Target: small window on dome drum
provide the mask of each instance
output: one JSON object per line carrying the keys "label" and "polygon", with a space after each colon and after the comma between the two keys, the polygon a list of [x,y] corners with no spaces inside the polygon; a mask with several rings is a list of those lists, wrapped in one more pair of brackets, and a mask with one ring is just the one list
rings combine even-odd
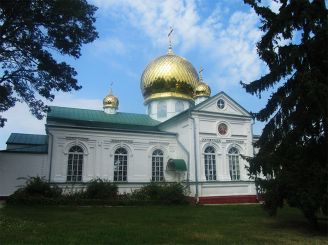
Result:
{"label": "small window on dome drum", "polygon": [[184,109],[184,105],[182,101],[177,101],[175,104],[175,111],[178,112],[182,112]]}
{"label": "small window on dome drum", "polygon": [[148,115],[151,115],[152,113],[151,103],[150,105],[149,103],[148,108]]}
{"label": "small window on dome drum", "polygon": [[162,101],[158,103],[157,106],[157,112],[158,118],[163,118],[167,117],[167,107],[166,102]]}

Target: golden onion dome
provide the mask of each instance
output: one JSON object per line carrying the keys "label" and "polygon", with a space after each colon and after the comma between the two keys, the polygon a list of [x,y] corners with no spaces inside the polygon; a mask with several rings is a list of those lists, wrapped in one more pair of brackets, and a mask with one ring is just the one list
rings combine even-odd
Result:
{"label": "golden onion dome", "polygon": [[111,108],[118,109],[119,101],[117,97],[112,94],[112,90],[103,100],[103,106],[104,110],[106,108]]}
{"label": "golden onion dome", "polygon": [[197,86],[195,92],[195,97],[200,97],[204,96],[209,97],[211,93],[211,90],[209,86],[205,83],[200,81]]}
{"label": "golden onion dome", "polygon": [[198,84],[199,78],[197,72],[191,63],[185,59],[174,54],[170,48],[168,54],[159,57],[152,61],[146,68],[143,73],[141,77],[141,81],[140,85],[142,93],[145,99],[145,103],[154,99],[161,98],[179,98],[183,99],[192,100],[193,98],[194,92]]}

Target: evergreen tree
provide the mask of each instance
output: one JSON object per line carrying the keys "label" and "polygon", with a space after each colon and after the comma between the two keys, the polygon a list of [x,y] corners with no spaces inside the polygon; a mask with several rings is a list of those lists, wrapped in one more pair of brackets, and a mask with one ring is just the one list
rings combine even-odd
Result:
{"label": "evergreen tree", "polygon": [[[97,38],[97,33],[93,24],[95,21],[94,14],[97,8],[91,5],[84,0],[2,0],[0,6],[0,113],[5,111],[14,106],[17,101],[22,101],[27,103],[33,115],[41,119],[47,108],[40,98],[40,96],[49,100],[54,100],[54,91],[68,91],[81,89],[75,77],[77,74],[75,70],[65,62],[59,62],[54,59],[53,54],[55,53],[72,57],[77,58],[81,55],[80,51],[82,44],[91,42]],[[0,127],[3,127],[6,119],[0,116]]]}
{"label": "evergreen tree", "polygon": [[253,115],[256,119],[266,123],[261,136],[255,146],[259,147],[259,151],[254,158],[248,159],[250,163],[249,172],[256,180],[264,197],[265,202],[264,206],[272,215],[276,213],[278,208],[287,203],[291,206],[299,208],[310,222],[317,224],[317,215],[322,212],[327,216],[328,198],[328,160],[327,156],[328,148],[328,73],[328,26],[327,9],[324,0],[279,0],[280,7],[277,13],[262,5],[260,0],[243,0],[250,5],[261,18],[261,24],[260,28],[264,33],[257,45],[258,55],[268,66],[270,72],[249,84],[241,83],[248,93],[255,94],[260,97],[263,91],[273,91],[265,107]]}

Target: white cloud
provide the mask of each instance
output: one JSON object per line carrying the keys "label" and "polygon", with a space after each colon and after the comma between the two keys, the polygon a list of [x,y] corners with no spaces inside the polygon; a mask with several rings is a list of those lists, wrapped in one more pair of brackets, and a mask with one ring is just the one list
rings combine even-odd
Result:
{"label": "white cloud", "polygon": [[99,55],[103,56],[108,54],[112,54],[115,53],[120,55],[125,53],[126,51],[126,49],[124,43],[118,39],[114,37],[115,38],[109,37],[105,37],[107,38],[101,38],[96,40],[92,45],[94,46],[93,50],[93,54],[99,56]]}
{"label": "white cloud", "polygon": [[[110,21],[118,20],[124,22],[126,27],[133,28],[147,36],[154,46],[158,46],[164,49],[168,45],[167,34],[170,26],[174,26],[173,42],[175,49],[179,49],[179,54],[183,55],[196,49],[206,62],[202,61],[208,82],[222,89],[226,86],[237,84],[240,80],[250,81],[258,77],[262,70],[261,63],[257,55],[255,45],[261,35],[257,27],[259,18],[252,10],[231,12],[228,5],[218,2],[206,16],[201,15],[200,3],[192,0],[170,0],[164,1],[142,0],[93,0],[93,3],[99,7],[98,15],[111,17]],[[20,104],[3,115],[8,118],[7,125],[0,130],[0,144],[8,138],[10,132],[44,133],[44,121],[39,121],[32,116],[25,105]],[[134,44],[126,42],[113,35],[109,37],[103,32],[104,37],[94,42],[94,55],[114,53],[120,55],[128,53],[127,48]],[[82,108],[99,109],[102,107],[100,100],[88,100],[78,99],[70,94],[60,95],[50,104]],[[270,6],[274,9],[278,6]],[[147,50],[147,44],[143,49]],[[5,146],[0,145],[0,149]]]}
{"label": "white cloud", "polygon": [[279,12],[279,8],[280,8],[282,4],[281,3],[277,1],[278,2],[274,1],[270,1],[269,3],[269,7],[274,13],[278,13]]}
{"label": "white cloud", "polygon": [[204,70],[214,74],[208,74],[209,77],[219,76],[222,80],[220,82],[232,84],[236,84],[241,80],[246,81],[250,81],[258,77],[261,72],[261,63],[257,55],[255,43],[259,40],[261,34],[257,27],[258,21],[258,17],[253,10],[245,11],[237,11],[230,13],[229,8],[218,3],[208,16],[201,16],[199,9],[199,4],[191,0],[172,0],[162,1],[140,0],[110,1],[106,0],[94,0],[94,3],[102,10],[104,15],[119,12],[122,20],[126,20],[130,25],[149,36],[154,46],[167,47],[167,36],[162,34],[168,32],[170,26],[174,26],[174,34],[173,38],[174,46],[179,46],[181,55],[193,50],[197,50],[205,57],[209,58],[208,62],[213,68],[206,69],[206,63]]}
{"label": "white cloud", "polygon": [[[0,150],[5,149],[6,145],[5,143],[11,133],[20,133],[41,134],[45,134],[45,124],[46,122],[45,117],[42,121],[37,119],[30,113],[26,104],[22,103],[17,103],[14,107],[2,114],[3,117],[8,118],[4,128],[0,128]],[[102,109],[102,100],[80,99],[75,97],[71,94],[58,94],[53,102],[48,103],[46,104],[60,106],[77,108],[96,109]]]}

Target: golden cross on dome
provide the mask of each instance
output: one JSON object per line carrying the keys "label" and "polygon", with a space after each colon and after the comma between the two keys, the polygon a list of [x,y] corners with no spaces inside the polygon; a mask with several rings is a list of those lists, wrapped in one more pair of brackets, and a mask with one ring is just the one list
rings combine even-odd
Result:
{"label": "golden cross on dome", "polygon": [[204,70],[202,66],[201,65],[199,72],[200,81],[204,80],[203,79],[202,73],[203,71]]}
{"label": "golden cross on dome", "polygon": [[168,54],[173,54],[172,47],[172,40],[171,36],[173,32],[173,30],[172,26],[170,26],[170,30],[168,34],[169,43]]}

